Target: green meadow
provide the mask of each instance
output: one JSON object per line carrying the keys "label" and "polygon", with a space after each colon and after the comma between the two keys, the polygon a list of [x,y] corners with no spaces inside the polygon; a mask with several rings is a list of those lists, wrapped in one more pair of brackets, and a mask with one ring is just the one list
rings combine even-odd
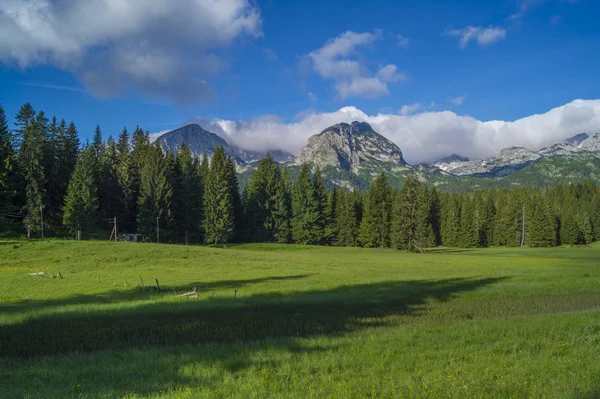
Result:
{"label": "green meadow", "polygon": [[[527,398],[600,398],[600,246],[544,249],[515,249],[503,248],[470,250],[436,249],[422,255],[389,250],[257,244],[221,248],[148,244],[49,240],[44,242],[0,241],[0,398]],[[197,296],[179,296],[195,289]]]}

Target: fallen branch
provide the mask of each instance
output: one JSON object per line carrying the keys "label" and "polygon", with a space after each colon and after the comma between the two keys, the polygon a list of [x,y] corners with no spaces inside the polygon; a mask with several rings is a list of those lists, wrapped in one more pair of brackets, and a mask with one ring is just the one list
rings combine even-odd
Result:
{"label": "fallen branch", "polygon": [[37,272],[33,273],[29,273],[30,276],[43,276],[44,274],[44,272]]}
{"label": "fallen branch", "polygon": [[176,296],[179,297],[193,297],[197,298],[197,296],[196,287],[193,287],[193,290],[187,293],[181,294]]}

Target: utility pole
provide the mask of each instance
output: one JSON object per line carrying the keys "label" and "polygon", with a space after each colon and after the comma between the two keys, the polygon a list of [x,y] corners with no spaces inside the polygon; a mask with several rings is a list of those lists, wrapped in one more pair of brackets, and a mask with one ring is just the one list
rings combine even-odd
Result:
{"label": "utility pole", "polygon": [[523,204],[522,224],[522,232],[521,243],[521,247],[524,247],[525,233],[525,204]]}
{"label": "utility pole", "polygon": [[41,225],[41,234],[42,242],[44,239],[44,235],[43,218],[43,210],[42,205],[40,205],[40,209]]}
{"label": "utility pole", "polygon": [[117,241],[117,219],[118,218],[114,217],[114,232],[115,236],[114,239],[116,243]]}
{"label": "utility pole", "polygon": [[159,243],[160,242],[159,237],[159,217],[156,217],[157,225],[156,224],[157,232],[157,243]]}

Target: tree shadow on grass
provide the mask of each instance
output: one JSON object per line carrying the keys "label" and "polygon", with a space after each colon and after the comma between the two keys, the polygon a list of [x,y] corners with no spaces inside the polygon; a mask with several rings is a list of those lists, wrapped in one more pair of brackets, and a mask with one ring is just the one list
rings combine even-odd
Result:
{"label": "tree shadow on grass", "polygon": [[419,307],[431,298],[441,301],[446,301],[461,292],[469,291],[501,281],[502,277],[481,279],[451,279],[434,281],[387,282],[341,287],[327,291],[315,291],[301,292],[289,295],[277,294],[254,295],[242,301],[218,299],[185,303],[151,303],[132,308],[93,312],[75,310],[62,313],[58,316],[27,319],[19,323],[0,326],[0,357],[32,357],[99,350],[150,347],[162,347],[175,345],[235,342],[242,342],[285,337],[335,336],[367,327],[384,325],[388,316],[418,314]]}
{"label": "tree shadow on grass", "polygon": [[[173,295],[173,291],[178,294],[192,290],[195,287],[198,293],[229,289],[231,290],[244,288],[250,285],[274,281],[290,281],[299,280],[317,274],[318,273],[305,274],[282,276],[273,276],[250,279],[238,280],[221,280],[209,282],[193,282],[183,285],[161,285],[159,291],[154,280],[146,281],[146,284],[155,284],[142,287],[140,286],[125,290],[113,290],[106,292],[95,294],[82,294],[64,298],[45,300],[23,300],[18,302],[0,305],[0,313],[19,313],[69,305],[94,304],[106,304],[117,303],[154,298],[158,295]],[[233,298],[233,290],[231,293]]]}
{"label": "tree shadow on grass", "polygon": [[[340,349],[332,346],[305,345],[298,338],[323,337],[337,337],[363,329],[402,323],[393,316],[419,317],[427,300],[447,301],[463,292],[471,291],[499,282],[505,278],[458,279],[435,281],[395,281],[339,287],[328,291],[309,291],[286,295],[280,294],[255,295],[244,300],[214,300],[169,304],[153,303],[132,309],[104,312],[91,312],[72,311],[59,317],[33,318],[17,324],[0,326],[0,386],[6,387],[5,393],[23,396],[23,388],[45,393],[48,397],[68,397],[93,392],[93,396],[121,397],[131,391],[141,395],[170,391],[182,386],[203,386],[207,389],[218,389],[224,373],[240,373],[251,368],[277,369],[284,358],[276,354],[288,354],[300,359],[306,354]],[[205,376],[206,370],[213,370],[213,375]]]}

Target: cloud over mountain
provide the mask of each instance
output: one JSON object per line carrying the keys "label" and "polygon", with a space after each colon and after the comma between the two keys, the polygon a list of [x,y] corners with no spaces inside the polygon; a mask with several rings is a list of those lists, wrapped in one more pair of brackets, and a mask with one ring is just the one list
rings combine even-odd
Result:
{"label": "cloud over mountain", "polygon": [[333,112],[325,113],[307,112],[293,122],[286,122],[277,116],[269,115],[245,121],[235,121],[219,119],[210,120],[198,119],[193,120],[208,130],[221,135],[229,141],[245,149],[260,151],[280,149],[297,154],[300,149],[311,135],[318,133],[330,126],[342,122],[363,121],[368,123],[378,132],[395,142],[402,150],[409,163],[430,162],[453,153],[457,153],[472,159],[494,157],[501,149],[511,146],[523,146],[535,150],[561,141],[566,138],[582,132],[594,133],[600,131],[600,100],[576,100],[568,104],[552,109],[545,113],[533,115],[513,121],[481,121],[468,116],[462,116],[450,111],[424,112],[410,115],[392,114],[383,114],[369,115],[354,107],[345,107]]}

